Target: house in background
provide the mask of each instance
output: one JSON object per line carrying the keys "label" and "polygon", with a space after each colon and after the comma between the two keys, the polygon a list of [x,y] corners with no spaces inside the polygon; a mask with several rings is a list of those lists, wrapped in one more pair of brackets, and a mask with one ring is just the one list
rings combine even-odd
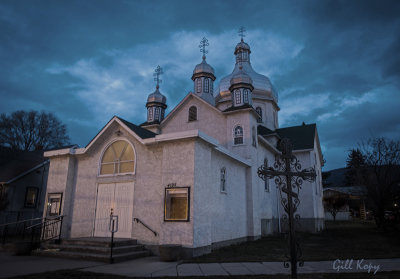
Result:
{"label": "house in background", "polygon": [[37,218],[41,218],[43,214],[47,181],[48,176],[49,160],[43,156],[44,150],[30,151],[18,151],[5,147],[0,146],[0,201],[4,208],[0,208],[0,224],[4,224],[9,223]]}
{"label": "house in background", "polygon": [[[339,210],[336,216],[336,220],[350,220],[356,218],[366,219],[367,215],[366,204],[367,190],[365,186],[361,186],[347,185],[346,178],[347,168],[339,168],[323,173],[326,177],[323,181],[324,186],[323,195],[323,199],[338,198],[342,198],[346,200],[345,204]],[[327,203],[324,201],[325,215],[325,220],[333,220],[332,214],[329,212]]]}
{"label": "house in background", "polygon": [[[366,210],[365,201],[367,195],[367,191],[366,187],[362,186],[350,186],[346,187],[330,187],[323,190],[323,198],[340,197],[346,200],[345,204],[338,211],[336,216],[336,220],[350,220],[354,218],[358,218],[365,219],[367,218],[366,214]],[[325,211],[325,220],[334,220],[332,215],[327,207],[326,203],[324,201]]]}

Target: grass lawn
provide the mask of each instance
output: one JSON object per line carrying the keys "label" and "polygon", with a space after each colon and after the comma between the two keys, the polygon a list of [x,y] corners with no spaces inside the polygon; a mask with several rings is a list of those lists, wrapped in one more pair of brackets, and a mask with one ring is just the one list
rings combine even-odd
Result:
{"label": "grass lawn", "polygon": [[[24,276],[12,277],[14,279],[84,279],[124,279],[131,278],[133,277],[128,277],[109,274],[104,274],[71,270],[63,270],[61,271],[56,271]],[[400,272],[380,272],[375,275],[364,272],[365,273],[353,273],[349,274],[345,273],[319,274],[301,274],[297,277],[300,279],[335,279],[339,278],[348,279],[365,279],[369,278],[380,279],[396,279],[400,278]],[[190,279],[228,279],[290,279],[290,275],[254,275],[250,276],[233,276],[187,277],[167,277],[169,279],[185,278]],[[142,277],[140,279],[146,279],[149,277]],[[166,277],[153,277],[161,279]]]}
{"label": "grass lawn", "polygon": [[[298,233],[303,254],[304,261],[314,261],[344,259],[393,258],[400,258],[400,244],[399,231],[392,228],[386,232],[378,231],[373,222],[349,221],[326,221],[326,230],[318,234],[304,233]],[[269,236],[256,241],[225,247],[212,252],[211,254],[206,255],[190,260],[190,262],[204,263],[209,262],[232,262],[255,261],[283,261],[288,247],[287,240],[282,236]]]}

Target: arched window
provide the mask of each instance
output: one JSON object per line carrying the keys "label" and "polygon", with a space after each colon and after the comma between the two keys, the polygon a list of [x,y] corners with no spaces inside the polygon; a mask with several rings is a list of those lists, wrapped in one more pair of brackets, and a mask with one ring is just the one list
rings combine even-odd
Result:
{"label": "arched window", "polygon": [[244,96],[243,97],[244,101],[242,102],[247,103],[249,103],[249,90],[245,89],[244,92]]}
{"label": "arched window", "polygon": [[126,173],[134,173],[135,161],[135,156],[133,148],[129,143],[123,140],[119,140],[114,142],[109,146],[107,148],[103,154],[101,161],[101,165],[100,172],[101,175],[111,174]]}
{"label": "arched window", "polygon": [[241,97],[240,90],[236,89],[234,92],[235,96],[235,102],[236,104],[240,104],[241,102]]}
{"label": "arched window", "polygon": [[210,92],[212,96],[213,94],[213,83],[214,82],[210,81]]}
{"label": "arched window", "polygon": [[154,121],[153,120],[153,109],[154,108],[150,107],[148,109],[148,122]]}
{"label": "arched window", "polygon": [[209,78],[205,78],[204,81],[204,92],[207,93],[209,92]]}
{"label": "arched window", "polygon": [[202,82],[201,78],[199,78],[196,80],[197,84],[197,93],[201,93],[201,90]]}
{"label": "arched window", "polygon": [[193,106],[192,105],[189,109],[188,121],[196,121],[197,119],[197,107]]}
{"label": "arched window", "polygon": [[240,126],[236,126],[234,130],[234,143],[235,145],[242,144],[243,144],[243,128]]}
{"label": "arched window", "polygon": [[257,120],[258,123],[262,123],[262,108],[260,107],[256,107],[256,112],[257,112],[259,116]]}
{"label": "arched window", "polygon": [[[267,192],[271,191],[270,190],[269,184],[269,180],[266,176],[265,178],[264,185],[264,190]],[[268,166],[268,160],[266,157],[264,160],[264,164],[267,168]]]}
{"label": "arched window", "polygon": [[222,192],[226,192],[226,170],[224,166],[222,169],[221,167],[220,174],[220,191]]}

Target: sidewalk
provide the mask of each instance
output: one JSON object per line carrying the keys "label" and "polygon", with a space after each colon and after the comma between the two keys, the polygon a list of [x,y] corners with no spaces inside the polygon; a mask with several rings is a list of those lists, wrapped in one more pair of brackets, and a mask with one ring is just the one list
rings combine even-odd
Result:
{"label": "sidewalk", "polygon": [[[219,275],[223,276],[238,275],[281,274],[290,274],[290,269],[284,268],[282,262],[252,262],[230,263],[183,264],[177,262],[161,262],[158,257],[148,257],[115,264],[108,264],[96,262],[32,256],[12,256],[6,253],[0,252],[0,278],[4,278],[14,276],[31,274],[64,269],[77,269],[83,271],[112,274],[135,277],[187,276],[202,276]],[[358,265],[356,259],[351,265],[347,265],[347,269],[340,269],[337,274],[344,272],[368,272],[368,267],[372,268],[369,272],[374,273],[372,266],[379,266],[378,273],[384,271],[400,271],[400,259],[374,259],[370,260],[365,260]],[[335,273],[337,272],[334,268],[333,261],[322,261],[320,262],[305,262],[304,266],[298,269],[299,273]],[[341,266],[345,267],[344,263],[341,265],[336,264],[335,267]]]}

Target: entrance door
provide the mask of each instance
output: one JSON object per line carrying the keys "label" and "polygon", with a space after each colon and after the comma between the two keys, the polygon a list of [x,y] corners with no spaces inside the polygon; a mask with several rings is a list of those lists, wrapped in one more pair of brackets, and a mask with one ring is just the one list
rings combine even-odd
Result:
{"label": "entrance door", "polygon": [[118,216],[118,232],[114,234],[115,237],[126,238],[131,238],[132,221],[133,199],[133,181],[128,183],[98,184],[98,188],[96,212],[96,219],[94,236],[103,237],[110,237],[111,233],[109,230],[109,225],[111,209],[113,209],[113,214]]}

